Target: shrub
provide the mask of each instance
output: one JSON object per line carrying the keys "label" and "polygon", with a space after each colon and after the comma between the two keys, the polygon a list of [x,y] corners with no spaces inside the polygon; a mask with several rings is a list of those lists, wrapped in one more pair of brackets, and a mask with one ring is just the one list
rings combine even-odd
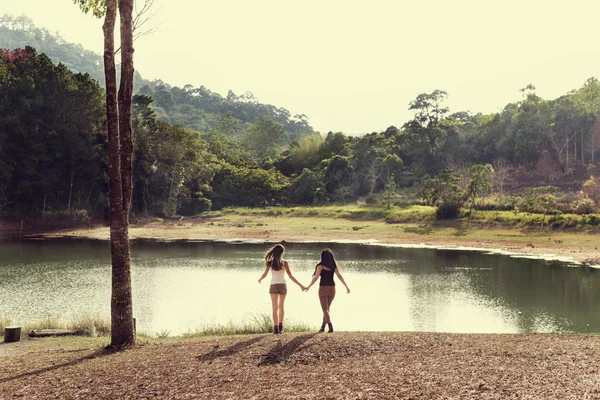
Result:
{"label": "shrub", "polygon": [[590,225],[595,226],[600,225],[600,216],[596,214],[592,214],[590,215],[586,215],[584,219],[585,223],[588,225]]}
{"label": "shrub", "polygon": [[376,195],[368,195],[367,197],[366,195],[365,203],[369,205],[374,205],[378,203],[378,199]]}
{"label": "shrub", "polygon": [[574,211],[575,211],[576,214],[585,215],[594,213],[596,210],[596,205],[594,201],[588,198],[578,201]]}
{"label": "shrub", "polygon": [[457,219],[460,214],[460,207],[458,203],[454,202],[444,202],[437,208],[436,213],[436,220],[440,220]]}
{"label": "shrub", "polygon": [[199,193],[197,193],[194,198],[189,201],[183,202],[180,207],[178,211],[180,215],[196,215],[203,212],[211,210],[212,205],[212,201],[204,197]]}
{"label": "shrub", "polygon": [[89,222],[90,220],[87,210],[81,209],[73,209],[70,210],[46,211],[42,212],[42,218],[48,221],[66,224],[84,224]]}

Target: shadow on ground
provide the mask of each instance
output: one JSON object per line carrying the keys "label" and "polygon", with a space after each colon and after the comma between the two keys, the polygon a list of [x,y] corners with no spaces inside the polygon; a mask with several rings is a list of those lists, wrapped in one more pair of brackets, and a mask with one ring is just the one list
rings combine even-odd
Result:
{"label": "shadow on ground", "polygon": [[90,354],[70,361],[55,365],[50,366],[32,371],[27,372],[4,378],[0,378],[0,383],[8,382],[22,378],[33,376],[40,375],[44,373],[79,364],[89,360],[106,356],[117,353],[111,350],[106,349],[102,349]]}
{"label": "shadow on ground", "polygon": [[217,344],[211,351],[202,355],[195,357],[200,361],[212,361],[217,358],[229,356],[237,353],[248,347],[252,346],[253,344],[258,342],[264,338],[264,336],[259,336],[236,344],[225,349],[217,350],[219,348]]}
{"label": "shadow on ground", "polygon": [[296,337],[287,343],[282,345],[282,343],[278,342],[275,347],[272,348],[262,361],[258,363],[258,366],[265,366],[279,364],[286,361],[295,353],[299,350],[308,348],[312,345],[301,346],[318,334],[314,333],[312,334],[302,335]]}

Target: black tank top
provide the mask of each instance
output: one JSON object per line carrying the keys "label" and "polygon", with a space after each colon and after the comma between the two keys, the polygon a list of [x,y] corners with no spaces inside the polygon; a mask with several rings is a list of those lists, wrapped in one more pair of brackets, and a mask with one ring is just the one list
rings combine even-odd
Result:
{"label": "black tank top", "polygon": [[334,269],[326,270],[323,266],[320,276],[320,286],[335,286],[334,277]]}

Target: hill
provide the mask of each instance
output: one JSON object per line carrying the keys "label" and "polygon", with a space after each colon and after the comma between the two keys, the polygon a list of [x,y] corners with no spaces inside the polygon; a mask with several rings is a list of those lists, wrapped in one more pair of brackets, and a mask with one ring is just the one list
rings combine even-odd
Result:
{"label": "hill", "polygon": [[[288,143],[305,135],[314,132],[305,114],[292,115],[287,109],[268,104],[261,103],[250,92],[237,96],[231,90],[225,98],[203,86],[196,88],[188,84],[183,88],[172,86],[160,80],[151,81],[144,79],[137,70],[134,81],[134,92],[153,96],[154,101],[153,105],[159,120],[205,132],[218,127],[223,124],[222,114],[230,115],[228,126],[230,135],[235,136],[243,132],[262,115],[270,116],[284,128]],[[36,27],[32,20],[23,15],[18,17],[5,15],[0,18],[0,48],[11,50],[18,48],[32,47],[39,53],[45,53],[55,64],[62,63],[73,72],[88,74],[103,87],[104,83],[103,61],[102,56],[86,49],[82,45],[69,43],[57,33],[53,33],[44,28]]]}

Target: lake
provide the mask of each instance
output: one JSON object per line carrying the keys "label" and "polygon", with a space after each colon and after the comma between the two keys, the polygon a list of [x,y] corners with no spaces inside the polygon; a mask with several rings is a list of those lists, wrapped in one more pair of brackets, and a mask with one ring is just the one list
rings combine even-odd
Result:
{"label": "lake", "polygon": [[[286,245],[285,255],[296,278],[307,286],[324,247],[333,249],[343,276],[353,292],[348,295],[339,281],[331,313],[336,330],[359,331],[426,331],[480,333],[566,332],[600,333],[600,270],[563,263],[470,251],[424,249],[380,246],[367,244],[325,243],[316,244],[296,243]],[[264,254],[269,246],[264,244],[132,240],[132,269],[134,309],[138,330],[151,334],[169,330],[173,336],[215,323],[244,322],[259,314],[270,314],[269,277],[260,285],[256,282],[264,270]],[[15,324],[55,317],[67,320],[84,315],[110,316],[110,266],[109,243],[105,241],[75,239],[0,241],[0,317],[9,317]],[[322,317],[315,285],[307,294],[289,280],[285,320],[305,323],[318,328]]]}

